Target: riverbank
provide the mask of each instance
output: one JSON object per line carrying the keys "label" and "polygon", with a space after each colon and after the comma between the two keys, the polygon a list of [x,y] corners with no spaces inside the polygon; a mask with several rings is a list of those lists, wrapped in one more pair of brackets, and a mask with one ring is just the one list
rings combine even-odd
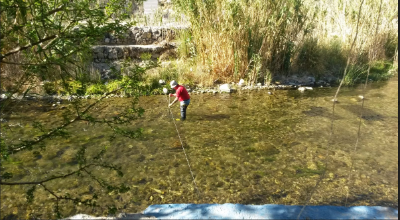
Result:
{"label": "riverbank", "polygon": [[[330,88],[338,85],[340,79],[332,75],[328,75],[317,80],[312,76],[301,76],[294,75],[285,77],[281,76],[274,77],[271,83],[264,84],[262,83],[248,83],[242,79],[238,82],[234,82],[219,84],[215,83],[213,87],[204,87],[194,84],[189,85],[184,83],[183,84],[187,89],[189,93],[193,95],[200,94],[232,93],[240,91],[277,90],[298,90],[302,92],[306,90],[311,90],[314,88]],[[78,95],[54,94],[53,95],[45,94],[30,93],[23,95],[14,94],[10,98],[7,93],[0,93],[0,102],[9,98],[13,100],[42,100],[47,101],[55,105],[60,104],[61,101],[71,101],[74,99],[98,99],[104,96],[100,94],[89,94],[80,96]],[[153,83],[150,87],[146,88],[142,95],[163,95],[162,88],[169,88],[166,81],[163,79],[159,79],[157,83]],[[130,97],[122,93],[117,94],[110,94],[104,98],[121,98]],[[105,86],[100,91],[100,93],[106,93]],[[107,81],[104,85],[108,85]]]}
{"label": "riverbank", "polygon": [[[245,85],[241,86],[234,83],[229,84],[222,84],[215,87],[199,87],[191,88],[190,86],[186,86],[188,89],[189,94],[208,94],[227,93],[231,93],[236,92],[242,90],[254,91],[261,90],[293,90],[297,89],[304,92],[303,88],[306,90],[312,90],[313,87],[310,86],[304,87],[300,85],[287,84],[281,85],[274,84],[266,85],[259,83],[256,85]],[[47,101],[51,103],[58,104],[62,101],[71,101],[74,99],[98,99],[102,97],[102,95],[87,95],[81,96],[71,95],[46,95],[30,94],[24,95],[13,95],[10,99],[17,100],[42,100]],[[112,94],[105,97],[106,98],[124,98],[129,96],[124,95]],[[4,93],[0,95],[0,102],[8,98],[8,96]],[[332,87],[328,84],[325,86],[320,85],[316,87]],[[161,84],[159,88],[169,87]],[[151,95],[162,95],[164,94],[158,93]]]}

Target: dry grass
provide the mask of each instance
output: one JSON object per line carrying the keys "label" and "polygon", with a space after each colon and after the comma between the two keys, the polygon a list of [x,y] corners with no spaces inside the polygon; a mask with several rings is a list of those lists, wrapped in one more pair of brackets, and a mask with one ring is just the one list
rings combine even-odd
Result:
{"label": "dry grass", "polygon": [[[366,1],[362,8],[361,23],[358,40],[355,45],[355,53],[349,54],[351,42],[354,37],[357,20],[357,12],[361,1],[349,1],[329,0],[316,2],[311,0],[300,1],[296,0],[283,1],[261,0],[225,0],[221,1],[209,0],[177,0],[174,5],[191,20],[192,28],[191,37],[195,46],[196,54],[196,63],[203,69],[207,79],[229,81],[245,77],[251,82],[263,82],[269,73],[276,74],[285,74],[309,72],[317,76],[330,72],[339,73],[345,63],[346,58],[351,55],[352,64],[361,63],[368,63],[368,52],[374,42],[378,40],[373,49],[376,53],[376,59],[389,59],[393,58],[397,45],[397,1],[384,1],[374,0]],[[376,38],[373,34],[377,20],[379,20],[379,34]],[[381,6],[381,14],[379,10]]]}

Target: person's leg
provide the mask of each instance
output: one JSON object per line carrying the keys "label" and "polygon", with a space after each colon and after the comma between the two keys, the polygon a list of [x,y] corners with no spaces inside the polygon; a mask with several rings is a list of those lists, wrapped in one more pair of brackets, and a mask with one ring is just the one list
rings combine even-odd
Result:
{"label": "person's leg", "polygon": [[184,104],[180,106],[181,112],[181,120],[185,120],[186,118],[186,110],[188,106],[189,105]]}

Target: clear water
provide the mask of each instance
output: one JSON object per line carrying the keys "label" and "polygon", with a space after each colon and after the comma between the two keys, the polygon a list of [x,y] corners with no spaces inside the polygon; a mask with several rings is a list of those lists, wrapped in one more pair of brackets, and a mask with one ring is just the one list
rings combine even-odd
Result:
{"label": "clear water", "polygon": [[[146,109],[145,116],[128,127],[134,128],[141,127],[145,130],[142,137],[135,140],[120,137],[113,141],[109,140],[110,132],[108,128],[98,125],[94,126],[79,122],[68,129],[75,137],[68,139],[57,138],[46,142],[46,150],[37,158],[31,152],[25,152],[12,157],[13,163],[3,163],[5,171],[12,171],[16,176],[10,181],[33,181],[73,170],[77,167],[74,157],[79,146],[87,144],[87,155],[93,155],[105,146],[109,147],[104,159],[122,167],[125,174],[121,179],[112,172],[94,169],[97,174],[112,183],[125,183],[132,187],[130,191],[121,195],[107,194],[101,196],[97,201],[100,207],[93,208],[62,202],[64,216],[69,216],[79,213],[106,215],[108,206],[115,204],[118,212],[140,212],[152,204],[179,203],[222,203],[299,205],[307,202],[311,192],[310,205],[379,205],[397,207],[398,200],[398,82],[395,78],[387,82],[370,85],[367,92],[359,142],[356,148],[359,117],[361,88],[342,88],[335,110],[335,118],[331,137],[332,97],[337,89],[318,89],[301,93],[297,91],[275,91],[273,95],[268,95],[267,91],[239,92],[234,94],[202,95],[193,95],[188,111],[187,121],[177,123],[200,193],[196,191],[173,123],[168,113],[166,96],[141,97],[140,105]],[[31,123],[35,119],[56,127],[61,116],[61,110],[53,110],[50,103],[20,103],[7,122],[2,124],[2,132],[9,142],[36,135]],[[55,199],[40,188],[35,194],[36,198],[34,205],[26,205],[25,193],[27,186],[1,186],[1,217],[11,214],[24,218],[35,216],[45,218],[51,217]],[[89,179],[74,176],[63,180],[51,182],[45,185],[61,195],[65,193],[90,199],[95,192],[101,194],[102,190],[96,182]],[[95,111],[99,114],[112,117],[127,103],[127,99],[108,99]],[[179,108],[176,104],[173,109],[174,118],[179,117]],[[19,123],[23,127],[13,126],[10,131],[4,126]],[[315,187],[325,170],[325,174],[319,184]],[[23,160],[23,166],[18,162]]]}

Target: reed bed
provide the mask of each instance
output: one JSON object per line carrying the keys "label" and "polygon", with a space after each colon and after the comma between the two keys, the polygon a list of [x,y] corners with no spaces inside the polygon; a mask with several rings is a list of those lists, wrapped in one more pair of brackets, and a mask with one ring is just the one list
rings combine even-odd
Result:
{"label": "reed bed", "polygon": [[[351,65],[365,65],[374,60],[380,60],[393,61],[397,53],[398,23],[398,2],[391,0],[387,1],[369,0],[363,3],[362,8],[360,29],[354,52],[350,54],[350,46],[356,30],[358,10],[362,1],[336,0],[325,0],[316,2],[309,0],[291,0],[285,1],[263,0],[177,0],[173,2],[176,10],[188,17],[192,26],[191,35],[180,43],[187,44],[187,39],[191,40],[194,45],[194,54],[182,53],[183,57],[195,57],[197,66],[207,77],[208,81],[213,82],[217,80],[226,81],[236,81],[240,78],[244,78],[251,83],[261,82],[266,83],[275,75],[302,74],[310,74],[319,77],[326,74],[341,75],[348,56],[351,56]],[[372,35],[379,23],[379,32],[377,36]],[[376,54],[373,59],[368,54],[371,49]]]}

